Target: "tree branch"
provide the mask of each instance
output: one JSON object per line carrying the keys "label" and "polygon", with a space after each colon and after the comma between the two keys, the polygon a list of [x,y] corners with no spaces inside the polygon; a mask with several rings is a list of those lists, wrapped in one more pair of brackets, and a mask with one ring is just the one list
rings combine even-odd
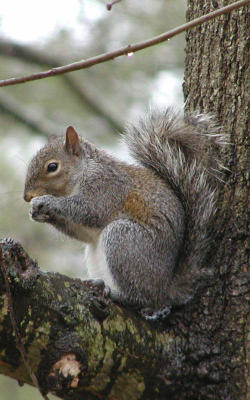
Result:
{"label": "tree branch", "polygon": [[69,72],[88,68],[94,65],[108,61],[129,53],[134,53],[138,51],[155,45],[163,42],[177,35],[194,27],[202,24],[218,16],[231,12],[231,11],[243,6],[249,4],[250,0],[241,0],[202,16],[160,35],[145,41],[126,46],[116,50],[83,60],[73,63],[48,70],[49,71],[40,72],[18,78],[12,78],[0,81],[0,87],[8,86],[31,81],[59,75]]}
{"label": "tree branch", "polygon": [[[105,104],[101,104],[99,100],[97,95],[90,93],[93,92],[93,88],[91,86],[91,92],[89,86],[86,82],[81,81],[81,85],[72,77],[68,75],[65,75],[62,77],[65,83],[75,96],[86,106],[90,109],[97,115],[105,120],[111,127],[113,132],[120,132],[123,130],[123,126],[119,123],[113,114],[113,110],[108,110]],[[31,48],[18,43],[13,42],[5,39],[0,42],[0,52],[5,55],[10,57],[14,57],[36,64],[42,65],[46,67],[53,68],[57,65],[61,63],[59,60]]]}
{"label": "tree branch", "polygon": [[52,133],[59,133],[58,126],[52,123],[45,119],[38,113],[32,112],[32,114],[28,111],[26,106],[25,108],[20,102],[18,102],[11,97],[6,94],[7,93],[1,94],[0,92],[0,109],[2,112],[7,114],[17,121],[20,122],[41,135],[47,137]]}
{"label": "tree branch", "polygon": [[[158,388],[165,388],[164,378],[157,375],[162,365],[174,355],[168,352],[173,339],[171,334],[158,332],[143,320],[139,320],[135,313],[122,309],[103,297],[102,289],[98,289],[85,282],[58,274],[42,272],[19,244],[10,239],[3,239],[0,243],[1,258],[0,263],[1,271],[4,267],[9,283],[17,328],[27,356],[28,362],[37,378],[44,395],[50,391],[64,399],[79,400],[83,398],[87,400],[106,399],[120,399],[119,393],[123,393],[123,400],[140,399],[146,385],[150,385],[150,391],[154,399],[166,399],[163,395],[158,393]],[[0,372],[26,383],[33,383],[17,350],[17,339],[12,335],[13,328],[9,318],[7,293],[3,277],[0,270],[0,346],[6,350],[0,355]]]}
{"label": "tree branch", "polygon": [[12,301],[12,297],[11,293],[9,280],[5,263],[5,261],[2,254],[2,250],[0,247],[0,259],[1,271],[3,275],[5,286],[8,306],[8,310],[14,334],[15,334],[16,342],[16,346],[19,351],[21,355],[26,368],[31,378],[34,385],[39,391],[44,399],[45,400],[49,400],[47,396],[43,394],[36,376],[32,370],[31,366],[30,366],[24,346],[15,320],[13,303]]}

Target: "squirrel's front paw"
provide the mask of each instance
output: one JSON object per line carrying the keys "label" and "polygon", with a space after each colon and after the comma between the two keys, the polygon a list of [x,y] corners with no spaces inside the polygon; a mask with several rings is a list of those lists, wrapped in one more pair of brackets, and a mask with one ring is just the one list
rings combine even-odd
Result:
{"label": "squirrel's front paw", "polygon": [[54,197],[50,195],[45,195],[43,196],[37,197],[32,199],[31,202],[31,206],[29,214],[31,219],[32,219],[38,222],[48,222],[51,218],[53,210],[53,201]]}

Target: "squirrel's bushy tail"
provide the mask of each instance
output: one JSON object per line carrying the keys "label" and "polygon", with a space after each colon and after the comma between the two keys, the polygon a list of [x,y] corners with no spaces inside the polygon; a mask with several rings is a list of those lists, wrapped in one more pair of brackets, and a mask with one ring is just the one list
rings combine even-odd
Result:
{"label": "squirrel's bushy tail", "polygon": [[172,304],[184,304],[192,297],[193,290],[208,274],[208,270],[204,269],[205,258],[209,250],[210,228],[212,218],[216,210],[216,184],[222,167],[216,155],[216,149],[218,145],[225,143],[224,136],[219,134],[211,116],[196,113],[183,117],[181,112],[168,109],[164,112],[152,113],[146,120],[142,120],[135,126],[128,127],[125,139],[131,153],[142,165],[152,168],[164,179],[168,181],[182,202],[186,217],[186,231],[183,251],[175,268],[175,275],[169,290],[169,294]]}

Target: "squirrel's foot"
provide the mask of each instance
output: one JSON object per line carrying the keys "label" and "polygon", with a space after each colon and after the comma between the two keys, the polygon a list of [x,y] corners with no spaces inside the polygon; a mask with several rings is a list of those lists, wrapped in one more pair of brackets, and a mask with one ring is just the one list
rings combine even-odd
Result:
{"label": "squirrel's foot", "polygon": [[58,210],[56,210],[53,203],[54,203],[54,196],[49,195],[46,195],[42,196],[36,197],[31,200],[31,206],[29,214],[31,219],[32,219],[38,222],[49,222],[53,214],[53,212],[59,214]]}
{"label": "squirrel's foot", "polygon": [[107,285],[105,283],[102,279],[91,279],[84,281],[89,285],[94,286],[103,290],[103,293],[104,297],[108,297],[112,301],[115,303],[126,306],[130,305],[127,303],[125,299],[122,298],[120,294],[116,291],[113,290]]}
{"label": "squirrel's foot", "polygon": [[167,319],[171,312],[171,306],[167,306],[162,309],[158,310],[153,310],[149,308],[144,308],[140,310],[140,313],[143,318],[149,321],[163,321]]}
{"label": "squirrel's foot", "polygon": [[88,279],[84,281],[87,285],[92,287],[96,287],[103,290],[103,294],[105,297],[109,297],[113,302],[121,304],[124,304],[118,292],[111,290],[111,288],[107,285],[105,284],[104,280],[97,278],[95,279]]}
{"label": "squirrel's foot", "polygon": [[96,278],[98,279],[88,279],[83,281],[89,286],[92,286],[100,288],[104,288],[105,287],[105,283],[102,279]]}
{"label": "squirrel's foot", "polygon": [[98,289],[102,290],[104,297],[110,297],[111,299],[110,293],[111,295],[111,290],[109,286],[105,285],[105,281],[99,278],[95,278],[97,279],[88,279],[84,281],[88,286],[92,287],[96,287]]}

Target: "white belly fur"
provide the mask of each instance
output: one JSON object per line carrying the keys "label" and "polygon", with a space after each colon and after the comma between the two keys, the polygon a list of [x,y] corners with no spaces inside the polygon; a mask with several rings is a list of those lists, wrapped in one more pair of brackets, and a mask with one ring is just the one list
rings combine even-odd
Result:
{"label": "white belly fur", "polygon": [[89,279],[103,279],[105,285],[109,286],[112,291],[118,292],[118,288],[113,279],[108,267],[102,239],[102,234],[103,233],[99,234],[94,243],[88,243],[86,247],[86,254],[85,252],[87,271]]}

